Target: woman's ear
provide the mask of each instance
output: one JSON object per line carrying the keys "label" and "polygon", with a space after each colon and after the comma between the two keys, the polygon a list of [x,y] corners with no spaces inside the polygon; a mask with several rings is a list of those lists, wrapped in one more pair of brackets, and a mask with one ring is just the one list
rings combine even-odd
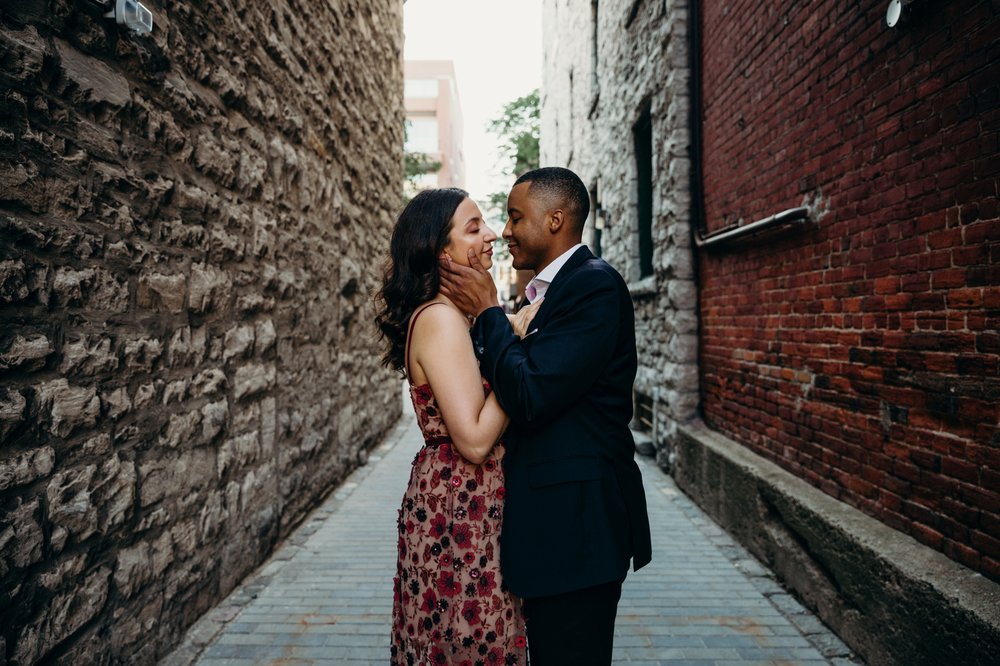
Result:
{"label": "woman's ear", "polygon": [[450,261],[453,261],[453,259],[449,253],[448,254],[447,250],[443,250],[441,256],[438,258],[442,259],[446,258]]}

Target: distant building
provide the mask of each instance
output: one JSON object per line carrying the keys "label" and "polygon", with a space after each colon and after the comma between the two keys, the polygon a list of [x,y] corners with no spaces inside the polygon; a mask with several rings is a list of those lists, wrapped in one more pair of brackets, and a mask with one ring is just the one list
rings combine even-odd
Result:
{"label": "distant building", "polygon": [[404,63],[404,91],[407,132],[405,151],[412,153],[423,153],[442,165],[437,172],[418,176],[414,182],[416,190],[435,187],[465,187],[465,163],[463,151],[463,121],[454,68],[452,61],[432,60],[409,60]]}

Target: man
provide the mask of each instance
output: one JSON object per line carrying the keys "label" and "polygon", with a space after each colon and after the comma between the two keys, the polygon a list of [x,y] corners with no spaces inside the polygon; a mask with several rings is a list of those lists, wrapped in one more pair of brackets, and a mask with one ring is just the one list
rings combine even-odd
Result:
{"label": "man", "polygon": [[566,168],[546,167],[526,173],[516,181],[508,197],[508,220],[503,231],[516,267],[537,272],[525,291],[531,303],[542,302],[523,339],[516,336],[499,305],[493,280],[471,253],[472,269],[448,261],[441,265],[442,291],[466,313],[476,317],[472,333],[481,369],[511,420],[505,439],[506,498],[501,546],[501,571],[510,590],[525,600],[530,662],[535,666],[558,664],[611,664],[616,608],[631,558],[635,571],[651,560],[649,524],[640,473],[634,461],[634,443],[628,425],[632,416],[632,388],[637,366],[633,307],[627,287],[619,274],[580,243],[589,210],[589,195],[580,178]]}

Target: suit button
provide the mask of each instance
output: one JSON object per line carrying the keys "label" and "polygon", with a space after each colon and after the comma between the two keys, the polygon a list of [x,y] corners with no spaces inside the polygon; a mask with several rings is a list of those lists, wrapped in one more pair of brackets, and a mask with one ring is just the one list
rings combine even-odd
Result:
{"label": "suit button", "polygon": [[480,355],[484,353],[485,350],[483,346],[479,346],[477,349],[477,350]]}

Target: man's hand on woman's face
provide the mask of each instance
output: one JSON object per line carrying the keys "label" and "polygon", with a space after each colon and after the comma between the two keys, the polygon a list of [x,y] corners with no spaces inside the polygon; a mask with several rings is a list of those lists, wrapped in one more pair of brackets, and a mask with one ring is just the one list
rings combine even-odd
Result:
{"label": "man's hand on woman's face", "polygon": [[441,292],[447,297],[461,310],[468,315],[477,316],[486,309],[499,305],[495,284],[490,273],[482,265],[477,254],[470,248],[468,252],[470,266],[463,266],[445,258],[439,261],[440,286]]}

